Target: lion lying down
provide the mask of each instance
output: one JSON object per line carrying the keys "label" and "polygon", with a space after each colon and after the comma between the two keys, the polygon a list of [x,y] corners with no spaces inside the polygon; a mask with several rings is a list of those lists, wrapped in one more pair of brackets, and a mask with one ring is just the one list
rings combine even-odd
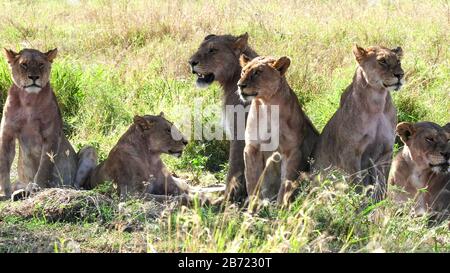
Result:
{"label": "lion lying down", "polygon": [[399,152],[393,162],[389,182],[402,188],[404,192],[394,193],[394,200],[401,203],[406,201],[411,198],[415,198],[415,209],[417,214],[420,215],[428,211],[439,214],[441,216],[450,216],[450,174],[449,170],[450,162],[450,123],[443,127],[431,122],[423,122],[415,123],[403,122],[397,125],[396,131],[405,145]]}
{"label": "lion lying down", "polygon": [[190,203],[192,199],[191,193],[200,193],[204,199],[203,194],[207,192],[222,191],[225,189],[221,187],[202,189],[196,189],[190,186],[184,181],[171,175],[164,164],[160,157],[162,153],[165,153],[179,157],[183,151],[188,142],[178,129],[174,125],[164,118],[163,112],[156,116],[149,115],[141,116],[135,116],[133,123],[110,152],[107,159],[96,167],[82,185],[86,189],[91,189],[106,181],[110,181],[117,185],[121,199],[131,196],[159,201],[164,201],[168,200],[170,196],[184,204]]}

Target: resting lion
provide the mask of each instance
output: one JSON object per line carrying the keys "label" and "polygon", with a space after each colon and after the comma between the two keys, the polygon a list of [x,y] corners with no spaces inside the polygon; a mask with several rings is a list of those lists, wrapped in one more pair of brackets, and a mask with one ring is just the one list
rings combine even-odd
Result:
{"label": "resting lion", "polygon": [[389,49],[378,45],[364,49],[356,45],[352,48],[358,64],[353,80],[341,97],[340,106],[323,130],[314,153],[315,168],[326,168],[330,166],[336,167],[351,175],[365,186],[371,185],[375,187],[369,193],[374,201],[378,201],[384,198],[387,188],[387,179],[392,158],[397,120],[396,110],[389,91],[399,90],[404,82],[404,74],[400,61],[402,57],[402,48]]}
{"label": "resting lion", "polygon": [[94,162],[96,159],[95,150],[90,147],[77,155],[63,132],[63,123],[57,101],[49,82],[51,65],[57,54],[57,48],[44,53],[34,49],[23,49],[19,53],[5,49],[5,53],[12,72],[13,85],[9,90],[6,102],[4,106],[0,132],[0,196],[9,197],[11,193],[10,172],[15,155],[15,141],[18,140],[19,146],[18,175],[18,182],[14,185],[27,185],[32,182],[43,188],[65,185],[78,187],[81,181],[85,179],[85,174],[93,168],[96,164],[85,164],[92,161],[86,157],[94,155]]}
{"label": "resting lion", "polygon": [[[202,87],[206,87],[216,81],[222,86],[223,92],[223,109],[225,112],[226,106],[245,106],[236,93],[237,87],[236,85],[241,75],[241,67],[239,63],[239,56],[243,53],[252,58],[258,56],[248,45],[248,33],[239,36],[225,35],[216,35],[212,34],[205,37],[197,51],[191,57],[189,61],[192,73],[197,75],[197,86]],[[232,201],[243,201],[247,196],[245,185],[243,152],[245,144],[244,137],[238,139],[238,130],[244,132],[245,128],[238,127],[237,116],[234,114],[234,120],[227,116],[226,126],[231,138],[229,156],[229,169],[226,180],[227,187],[226,194]],[[234,126],[230,125],[231,121]],[[246,127],[243,123],[242,127]]]}
{"label": "resting lion", "polygon": [[[245,134],[246,145],[244,150],[245,170],[245,176],[247,184],[247,189],[250,196],[257,194],[258,186],[258,181],[266,166],[267,159],[272,155],[273,151],[278,151],[281,156],[281,173],[278,199],[279,203],[283,203],[285,189],[290,182],[297,179],[301,171],[309,171],[309,159],[319,134],[300,106],[297,96],[286,81],[285,74],[290,64],[290,59],[286,57],[276,59],[272,57],[257,57],[251,60],[248,56],[241,55],[242,75],[238,83],[239,93],[243,100],[251,103]],[[271,150],[266,149],[262,146],[276,140],[278,145]],[[278,107],[278,116],[275,121],[270,117],[274,110]],[[268,130],[259,130],[268,123]],[[269,164],[266,168],[271,168],[276,173],[276,169]],[[263,111],[268,113],[265,118]],[[276,159],[270,159],[276,163]],[[263,192],[267,190],[263,188]]]}
{"label": "resting lion", "polygon": [[164,153],[179,157],[188,142],[185,138],[172,123],[165,119],[163,113],[157,116],[149,115],[134,117],[134,122],[119,140],[108,156],[106,160],[97,166],[83,184],[84,188],[91,189],[106,181],[110,181],[117,185],[121,199],[131,196],[142,198],[155,199],[163,201],[169,196],[181,196],[182,203],[187,203],[190,199],[188,194],[194,191],[185,181],[172,176],[160,158],[161,154]]}
{"label": "resting lion", "polygon": [[[415,123],[403,122],[397,125],[396,131],[402,141],[405,145],[398,153],[393,162],[389,182],[402,188],[405,192],[395,193],[394,200],[400,202],[404,202],[411,198],[415,198],[416,202],[416,211],[419,215],[431,210],[446,215],[450,215],[450,153],[450,122],[444,128],[432,122],[423,122]],[[426,191],[419,191],[419,189],[426,189]]]}

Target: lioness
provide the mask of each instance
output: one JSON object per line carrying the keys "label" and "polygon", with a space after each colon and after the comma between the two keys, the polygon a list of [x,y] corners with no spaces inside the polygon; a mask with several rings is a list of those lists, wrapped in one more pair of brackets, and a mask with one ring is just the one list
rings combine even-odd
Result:
{"label": "lioness", "polygon": [[[282,202],[286,181],[296,180],[300,172],[310,170],[308,161],[319,134],[300,106],[297,96],[290,87],[285,77],[285,73],[290,65],[290,59],[286,57],[276,59],[272,57],[257,57],[252,60],[243,54],[241,57],[242,75],[238,83],[239,93],[243,100],[251,103],[245,134],[245,141],[246,145],[244,150],[245,170],[245,176],[247,184],[247,189],[250,196],[256,194],[258,181],[265,167],[267,159],[273,151],[262,151],[262,145],[278,138],[278,145],[275,149],[281,154],[281,184],[278,201]],[[277,121],[268,118],[277,105],[279,114]],[[267,126],[267,130],[260,130],[262,126]]]}
{"label": "lioness", "polygon": [[108,156],[106,160],[96,167],[83,185],[84,188],[91,189],[106,181],[110,181],[118,186],[119,194],[122,199],[129,195],[132,195],[140,197],[146,194],[150,194],[166,196],[171,195],[179,195],[187,192],[187,186],[179,179],[172,176],[165,166],[160,157],[161,153],[166,153],[179,157],[187,143],[185,137],[169,121],[165,119],[163,113],[157,116],[149,115],[134,117],[134,122],[119,140]]}
{"label": "lioness", "polygon": [[[399,202],[404,202],[410,198],[416,198],[416,211],[419,215],[430,210],[449,215],[450,201],[450,123],[443,128],[436,124],[431,122],[423,122],[415,123],[403,122],[397,125],[396,131],[402,141],[405,145],[395,158],[393,162],[389,182],[399,186],[405,190],[405,192],[395,194],[394,199]],[[419,189],[426,189],[426,191],[419,191]]]}
{"label": "lioness", "polygon": [[315,160],[314,167],[319,168],[325,168],[331,166],[337,167],[351,175],[355,175],[357,181],[362,181],[364,186],[371,185],[376,187],[369,191],[373,201],[384,199],[387,188],[387,181],[393,150],[397,120],[396,110],[389,91],[399,90],[404,82],[404,72],[400,63],[403,53],[401,48],[390,49],[379,46],[375,46],[365,49],[356,45],[352,48],[358,64],[353,80],[341,97],[340,106],[322,131],[313,156]]}
{"label": "lioness", "polygon": [[[239,36],[225,35],[215,35],[213,34],[206,36],[198,49],[192,56],[189,61],[192,73],[197,75],[197,86],[202,87],[206,87],[216,81],[222,86],[223,92],[223,109],[224,113],[227,106],[246,106],[236,93],[237,87],[237,83],[241,74],[241,67],[239,63],[239,56],[243,53],[252,58],[258,56],[248,45],[248,33]],[[229,156],[229,169],[226,180],[226,196],[234,201],[243,201],[247,195],[245,185],[243,151],[245,145],[244,138],[238,138],[238,132],[244,132],[245,128],[241,128],[238,126],[245,127],[245,124],[238,124],[237,114],[231,117],[226,117],[226,126],[231,138]]]}
{"label": "lioness", "polygon": [[[5,53],[12,72],[13,85],[9,90],[3,111],[0,132],[0,195],[7,197],[11,196],[10,173],[11,165],[15,156],[15,139],[19,141],[18,183],[26,185],[32,182],[43,188],[60,185],[79,186],[85,174],[96,165],[84,164],[85,153],[76,154],[63,132],[63,122],[57,102],[49,81],[51,65],[57,54],[57,48],[44,53],[34,49],[23,49],[19,53],[5,49]],[[89,148],[84,150],[91,154],[96,151]]]}

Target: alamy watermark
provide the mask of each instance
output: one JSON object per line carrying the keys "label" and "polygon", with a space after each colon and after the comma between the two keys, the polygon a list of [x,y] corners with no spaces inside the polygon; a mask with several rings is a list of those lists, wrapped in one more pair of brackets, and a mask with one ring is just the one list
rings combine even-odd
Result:
{"label": "alamy watermark", "polygon": [[[251,110],[251,106],[237,105],[225,105],[225,107],[221,107],[217,105],[205,105],[200,97],[199,98],[194,100],[194,107],[179,107],[177,110],[180,118],[173,123],[184,135],[187,139],[198,140],[244,140],[247,142],[259,143],[261,151],[274,151],[278,148],[279,142],[279,105],[260,105],[257,111]],[[176,130],[172,130],[172,137],[176,140],[181,140],[182,136]],[[247,114],[251,124],[246,132],[246,118]]]}

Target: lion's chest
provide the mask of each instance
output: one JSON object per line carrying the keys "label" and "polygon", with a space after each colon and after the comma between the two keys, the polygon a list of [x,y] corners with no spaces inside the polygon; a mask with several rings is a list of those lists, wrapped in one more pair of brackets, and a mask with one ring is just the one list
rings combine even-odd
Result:
{"label": "lion's chest", "polygon": [[39,116],[41,116],[31,107],[22,107],[14,116],[11,121],[17,138],[20,144],[22,152],[28,155],[34,155],[39,156],[42,149],[43,140],[42,131],[45,124],[42,121]]}
{"label": "lion's chest", "polygon": [[364,126],[361,126],[362,130],[360,132],[361,137],[362,151],[370,145],[371,146],[375,145],[381,148],[384,147],[389,147],[394,144],[395,136],[395,124],[392,123],[391,119],[388,115],[382,114],[378,114],[376,115],[368,115],[364,117],[364,114],[361,121]]}
{"label": "lion's chest", "polygon": [[255,100],[251,105],[248,117],[247,122],[245,133],[245,138],[246,144],[259,145],[257,144],[267,143],[271,141],[273,137],[279,138],[279,119],[277,115],[276,116],[272,115],[271,106],[263,104],[259,101]]}

